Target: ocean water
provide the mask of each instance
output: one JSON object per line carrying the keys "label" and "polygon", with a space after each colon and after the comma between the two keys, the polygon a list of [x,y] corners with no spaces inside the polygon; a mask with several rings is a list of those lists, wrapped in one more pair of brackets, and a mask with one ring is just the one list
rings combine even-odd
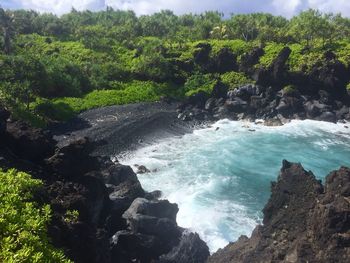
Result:
{"label": "ocean water", "polygon": [[198,233],[207,243],[212,253],[232,241],[236,241],[240,235],[250,236],[253,229],[262,219],[262,210],[270,195],[270,183],[277,178],[283,158],[294,162],[301,162],[306,170],[312,170],[318,179],[323,179],[331,171],[337,169],[341,166],[350,166],[350,128],[346,128],[346,124],[335,124],[312,121],[295,121],[280,127],[268,127],[253,123],[222,120],[208,128],[196,130],[191,134],[159,141],[157,144],[147,146],[121,158],[121,162],[132,166],[136,164],[145,166],[153,172],[139,176],[142,186],[148,191],[161,190],[164,198],[179,205],[179,212],[176,220],[180,226],[188,228]]}

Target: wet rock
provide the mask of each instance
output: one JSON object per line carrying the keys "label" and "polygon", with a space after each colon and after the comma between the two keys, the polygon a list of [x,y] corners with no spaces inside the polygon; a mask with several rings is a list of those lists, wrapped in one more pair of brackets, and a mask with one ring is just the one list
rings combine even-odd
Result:
{"label": "wet rock", "polygon": [[234,90],[233,90],[231,94],[229,94],[229,98],[236,97],[238,97],[246,101],[250,100],[251,97],[260,95],[262,91],[262,87],[256,86],[258,85],[248,84],[250,85],[245,85]]}
{"label": "wet rock", "polygon": [[336,123],[336,115],[332,112],[327,111],[329,112],[323,112],[317,119],[321,121],[331,122]]}
{"label": "wet rock", "polygon": [[279,104],[276,108],[277,112],[283,116],[284,117],[288,118],[292,116],[294,114],[299,112],[303,109],[302,100],[299,98],[295,97],[285,96],[280,100]]}
{"label": "wet rock", "polygon": [[349,108],[350,107],[344,106],[342,108],[337,111],[336,112],[336,116],[337,120],[341,120],[344,119],[347,114],[349,114],[350,111]]}
{"label": "wet rock", "polygon": [[205,106],[205,110],[210,111],[215,107],[217,102],[215,98],[210,98],[206,101]]}
{"label": "wet rock", "polygon": [[143,165],[135,165],[136,169],[137,167],[137,172],[135,173],[139,174],[143,174],[152,172],[148,169],[148,168]]}
{"label": "wet rock", "polygon": [[149,192],[145,194],[145,198],[152,201],[153,200],[157,200],[162,196],[162,192],[159,190],[154,190],[156,191]]}
{"label": "wet rock", "polygon": [[220,98],[226,99],[227,95],[228,89],[221,81],[218,81],[215,85],[211,94],[211,98],[221,99]]}
{"label": "wet rock", "polygon": [[237,97],[233,100],[227,100],[224,105],[227,110],[230,111],[237,113],[241,113],[245,111],[246,111],[248,104],[247,102]]}
{"label": "wet rock", "polygon": [[313,119],[320,115],[323,112],[329,111],[330,109],[330,107],[324,104],[323,104],[316,100],[311,100],[313,101],[307,101],[304,105],[304,107],[307,117]]}

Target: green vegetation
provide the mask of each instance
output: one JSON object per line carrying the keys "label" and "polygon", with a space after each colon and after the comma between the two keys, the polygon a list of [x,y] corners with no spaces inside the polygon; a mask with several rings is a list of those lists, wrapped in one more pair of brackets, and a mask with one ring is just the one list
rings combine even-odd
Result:
{"label": "green vegetation", "polygon": [[33,200],[33,194],[38,188],[42,187],[42,182],[31,178],[28,174],[14,170],[4,171],[0,170],[0,261],[3,262],[71,262],[64,256],[63,252],[53,247],[48,240],[46,227],[51,217],[51,210],[49,205],[42,206]]}
{"label": "green vegetation", "polygon": [[243,73],[233,72],[228,72],[226,73],[221,75],[221,81],[231,90],[232,90],[242,85],[247,84],[254,84],[254,80],[251,79],[244,74]]}
{"label": "green vegetation", "polygon": [[[178,16],[167,10],[151,15],[137,17],[134,12],[117,10],[111,8],[98,12],[83,11],[79,12],[75,10],[60,17],[50,14],[39,14],[33,11],[19,10],[15,11],[0,9],[0,102],[13,112],[16,117],[24,119],[37,126],[42,126],[52,120],[66,120],[81,111],[95,107],[144,101],[154,101],[163,96],[182,98],[199,91],[209,92],[220,78],[231,90],[239,85],[254,82],[241,72],[229,72],[225,73],[207,65],[215,61],[223,48],[228,48],[237,58],[239,64],[242,56],[256,47],[263,47],[265,52],[256,67],[268,67],[284,46],[290,46],[292,53],[288,61],[290,71],[307,71],[322,58],[322,54],[329,49],[337,55],[339,60],[348,65],[350,61],[350,19],[338,15],[321,13],[316,10],[307,10],[290,19],[263,13],[240,15],[233,15],[228,19],[224,19],[222,14],[217,12],[206,12],[200,15],[190,14]],[[202,61],[197,61],[195,56],[200,50],[199,43],[210,45],[209,55]]]}
{"label": "green vegetation", "polygon": [[186,96],[190,96],[201,91],[203,91],[209,94],[210,94],[214,87],[217,81],[213,75],[209,74],[195,74],[188,78],[184,86],[186,92],[185,94]]}

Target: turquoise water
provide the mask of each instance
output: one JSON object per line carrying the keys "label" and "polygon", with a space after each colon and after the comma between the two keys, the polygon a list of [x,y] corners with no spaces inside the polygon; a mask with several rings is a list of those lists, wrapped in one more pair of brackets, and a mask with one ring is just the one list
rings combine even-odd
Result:
{"label": "turquoise water", "polygon": [[138,150],[120,161],[130,165],[138,164],[144,165],[154,172],[138,176],[143,186],[148,191],[161,189],[164,198],[178,204],[180,209],[177,219],[179,225],[196,231],[206,241],[212,252],[225,246],[228,242],[236,240],[242,234],[249,236],[254,228],[262,219],[261,211],[270,196],[270,182],[276,180],[283,159],[295,162],[301,162],[306,170],[312,170],[317,177],[322,179],[331,171],[343,165],[350,166],[350,129],[346,128],[344,124],[334,124],[312,121],[295,121],[281,127],[268,127],[251,123],[223,120],[216,123],[210,128],[197,130],[180,138],[167,139]]}

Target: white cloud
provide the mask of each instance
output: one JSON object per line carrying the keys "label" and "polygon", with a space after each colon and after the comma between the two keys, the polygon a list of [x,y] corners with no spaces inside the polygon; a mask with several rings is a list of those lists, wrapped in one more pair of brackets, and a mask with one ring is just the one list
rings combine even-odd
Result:
{"label": "white cloud", "polygon": [[323,12],[341,13],[346,16],[350,16],[350,1],[348,0],[308,0],[308,4],[310,8],[318,9]]}
{"label": "white cloud", "polygon": [[279,15],[290,17],[305,9],[312,8],[318,9],[324,12],[340,12],[346,16],[350,16],[350,0],[243,0],[200,0],[202,1],[194,0],[1,0],[0,5],[6,8],[19,8],[32,9],[43,12],[52,12],[58,14],[62,14],[70,11],[72,7],[78,10],[100,10],[106,8],[106,6],[111,6],[117,9],[121,9],[125,10],[132,9],[138,14],[148,14],[159,11],[163,9],[169,9],[178,14],[189,13],[199,13],[208,10],[217,10],[226,14],[235,13],[268,12]]}
{"label": "white cloud", "polygon": [[302,9],[302,6],[305,1],[301,0],[272,0],[272,5],[278,14],[281,15],[288,17],[291,17],[299,12],[300,9]]}

